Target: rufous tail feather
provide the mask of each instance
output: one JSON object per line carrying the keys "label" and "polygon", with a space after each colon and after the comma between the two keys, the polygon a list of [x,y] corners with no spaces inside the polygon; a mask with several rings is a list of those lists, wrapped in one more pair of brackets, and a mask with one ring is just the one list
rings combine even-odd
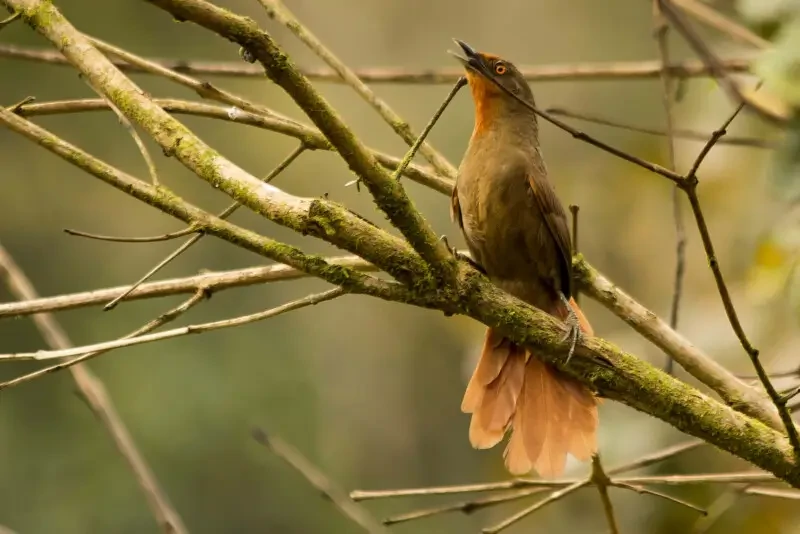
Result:
{"label": "rufous tail feather", "polygon": [[[559,477],[563,473],[568,453],[582,461],[588,460],[597,450],[598,400],[586,386],[535,357],[527,350],[504,338],[492,329],[488,329],[480,359],[468,385],[462,403],[462,411],[472,414],[469,432],[470,443],[476,448],[489,448],[501,441],[507,430],[511,435],[504,454],[506,467],[514,475],[527,474],[534,468],[543,478]],[[593,336],[593,330],[575,301],[570,298],[570,303],[578,316],[583,333]],[[562,306],[553,310],[555,316],[565,319],[568,311]]]}

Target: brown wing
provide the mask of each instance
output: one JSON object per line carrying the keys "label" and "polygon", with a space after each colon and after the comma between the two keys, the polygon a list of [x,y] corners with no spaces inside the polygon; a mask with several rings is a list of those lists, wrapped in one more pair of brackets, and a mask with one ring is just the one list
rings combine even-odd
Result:
{"label": "brown wing", "polygon": [[567,220],[565,212],[555,193],[554,189],[545,176],[535,176],[528,174],[528,181],[547,227],[558,248],[559,254],[559,270],[561,277],[561,292],[569,299],[572,294],[571,242]]}

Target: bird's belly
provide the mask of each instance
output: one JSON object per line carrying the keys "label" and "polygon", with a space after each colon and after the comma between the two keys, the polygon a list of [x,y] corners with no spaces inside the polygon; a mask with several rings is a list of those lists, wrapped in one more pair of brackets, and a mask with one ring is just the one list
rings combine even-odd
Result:
{"label": "bird's belly", "polygon": [[[479,262],[493,282],[509,293],[541,309],[553,300],[552,289],[552,280],[558,276],[557,255],[555,244],[543,220],[538,214],[538,206],[519,203],[502,207],[496,206],[488,211],[478,209],[472,212],[476,215],[463,217],[465,239],[472,255]],[[499,213],[492,212],[499,208]]]}

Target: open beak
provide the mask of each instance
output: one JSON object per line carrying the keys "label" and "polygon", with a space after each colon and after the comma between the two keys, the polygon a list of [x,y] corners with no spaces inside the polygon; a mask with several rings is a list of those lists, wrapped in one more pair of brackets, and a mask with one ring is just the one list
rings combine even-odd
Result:
{"label": "open beak", "polygon": [[449,53],[462,63],[467,68],[479,72],[483,72],[483,68],[482,61],[479,54],[470,46],[461,40],[453,39],[456,44],[460,47],[463,52],[463,56],[457,52],[449,51]]}

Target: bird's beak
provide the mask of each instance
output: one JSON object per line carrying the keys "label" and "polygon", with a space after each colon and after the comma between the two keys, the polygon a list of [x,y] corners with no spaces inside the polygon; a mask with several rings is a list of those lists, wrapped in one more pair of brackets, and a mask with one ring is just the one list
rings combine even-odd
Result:
{"label": "bird's beak", "polygon": [[457,52],[449,51],[449,53],[462,63],[466,68],[480,72],[482,71],[482,62],[480,56],[473,48],[463,41],[457,39],[453,39],[456,44],[460,47],[463,52],[463,56]]}

